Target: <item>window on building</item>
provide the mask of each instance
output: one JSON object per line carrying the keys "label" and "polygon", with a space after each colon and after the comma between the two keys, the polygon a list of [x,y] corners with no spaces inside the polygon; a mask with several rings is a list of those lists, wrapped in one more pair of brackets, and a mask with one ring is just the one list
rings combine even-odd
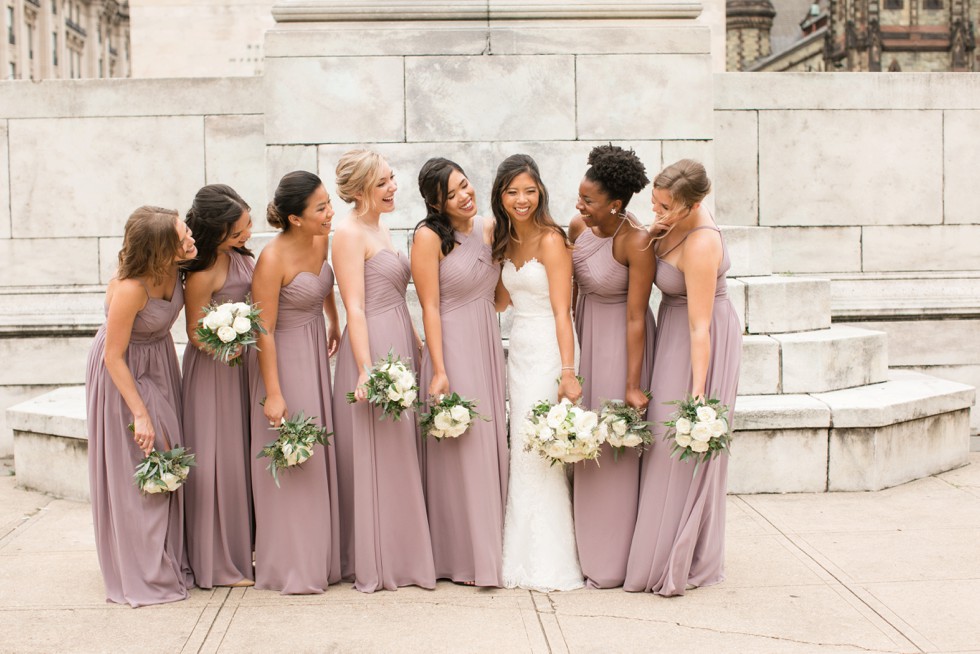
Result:
{"label": "window on building", "polygon": [[35,29],[33,24],[27,24],[27,34],[28,56],[30,60],[34,60],[34,52],[33,48],[34,42],[34,29]]}
{"label": "window on building", "polygon": [[9,62],[8,79],[12,80],[16,78],[16,64],[13,62]]}
{"label": "window on building", "polygon": [[904,0],[885,0],[884,5],[885,10],[899,10],[903,9],[904,5]]}
{"label": "window on building", "polygon": [[8,34],[8,44],[15,44],[16,40],[15,38],[14,23],[15,25],[14,16],[14,8],[11,6],[7,6],[6,9],[7,16]]}
{"label": "window on building", "polygon": [[57,8],[57,0],[51,0],[51,7],[52,13],[56,15],[58,13]]}
{"label": "window on building", "polygon": [[943,0],[923,0],[923,5],[925,9],[930,10],[939,10],[943,8]]}
{"label": "window on building", "polygon": [[52,36],[52,64],[57,67],[58,64],[58,33],[53,31]]}

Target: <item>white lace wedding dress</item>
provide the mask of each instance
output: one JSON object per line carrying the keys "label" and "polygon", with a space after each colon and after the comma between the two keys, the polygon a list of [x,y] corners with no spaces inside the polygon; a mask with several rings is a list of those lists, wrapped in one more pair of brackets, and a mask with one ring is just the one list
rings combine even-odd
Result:
{"label": "white lace wedding dress", "polygon": [[507,372],[510,403],[510,470],[503,539],[503,580],[506,587],[517,587],[542,591],[569,590],[582,587],[584,583],[578,559],[573,524],[569,482],[562,465],[552,466],[536,452],[525,452],[521,426],[532,405],[542,400],[556,401],[561,365],[545,267],[533,258],[518,270],[508,259],[503,265],[502,280],[513,302],[514,312],[507,363]]}

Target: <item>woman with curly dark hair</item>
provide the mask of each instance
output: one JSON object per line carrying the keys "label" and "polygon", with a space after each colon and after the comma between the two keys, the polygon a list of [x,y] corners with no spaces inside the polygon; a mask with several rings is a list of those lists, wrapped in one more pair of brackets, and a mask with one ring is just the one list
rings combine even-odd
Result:
{"label": "woman with curly dark hair", "polygon": [[[623,399],[631,406],[644,412],[648,401],[645,394],[652,372],[655,322],[648,304],[655,271],[648,232],[625,211],[631,198],[649,183],[644,166],[633,151],[609,144],[594,147],[588,157],[589,167],[580,183],[576,208],[580,214],[570,222],[570,237],[575,245],[573,254],[576,330],[581,350],[579,372],[583,381],[583,404],[597,411],[603,400]],[[575,463],[573,500],[576,538],[582,570],[590,587],[610,588],[622,586],[636,517],[640,470],[638,449],[629,447],[615,457],[606,443],[599,460]]]}

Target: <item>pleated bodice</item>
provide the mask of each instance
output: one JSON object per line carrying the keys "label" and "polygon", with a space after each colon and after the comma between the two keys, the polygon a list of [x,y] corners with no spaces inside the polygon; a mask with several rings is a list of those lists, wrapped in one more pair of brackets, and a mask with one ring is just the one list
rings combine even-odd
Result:
{"label": "pleated bodice", "polygon": [[229,267],[225,281],[221,288],[213,293],[212,298],[216,303],[235,302],[243,302],[250,293],[254,262],[250,256],[231,250],[229,254]]}
{"label": "pleated bodice", "polygon": [[457,246],[440,262],[439,271],[440,313],[448,313],[471,302],[486,302],[493,306],[495,289],[500,273],[500,264],[495,264],[492,259],[490,246],[484,242],[482,217],[476,216],[471,232],[467,235],[456,232]]}
{"label": "pleated bodice", "polygon": [[364,263],[365,303],[365,314],[370,317],[406,304],[405,294],[411,275],[411,269],[406,257],[400,252],[382,248]]}
{"label": "pleated bodice", "polygon": [[304,270],[298,273],[290,283],[282,287],[280,291],[278,315],[276,327],[277,331],[292,329],[304,326],[319,317],[322,321],[323,309],[323,302],[326,295],[330,293],[334,283],[334,276],[331,268],[325,260],[318,275]]}
{"label": "pleated bodice", "polygon": [[572,255],[575,279],[581,296],[587,296],[593,301],[612,304],[626,302],[629,282],[629,269],[613,257],[613,238],[599,238],[590,229],[586,229],[576,240]]}

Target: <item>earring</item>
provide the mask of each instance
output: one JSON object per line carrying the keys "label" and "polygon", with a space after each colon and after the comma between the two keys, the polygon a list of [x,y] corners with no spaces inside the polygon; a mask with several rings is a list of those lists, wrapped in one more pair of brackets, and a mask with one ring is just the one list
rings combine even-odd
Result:
{"label": "earring", "polygon": [[611,214],[615,214],[617,213],[615,209],[611,209],[610,212]]}

